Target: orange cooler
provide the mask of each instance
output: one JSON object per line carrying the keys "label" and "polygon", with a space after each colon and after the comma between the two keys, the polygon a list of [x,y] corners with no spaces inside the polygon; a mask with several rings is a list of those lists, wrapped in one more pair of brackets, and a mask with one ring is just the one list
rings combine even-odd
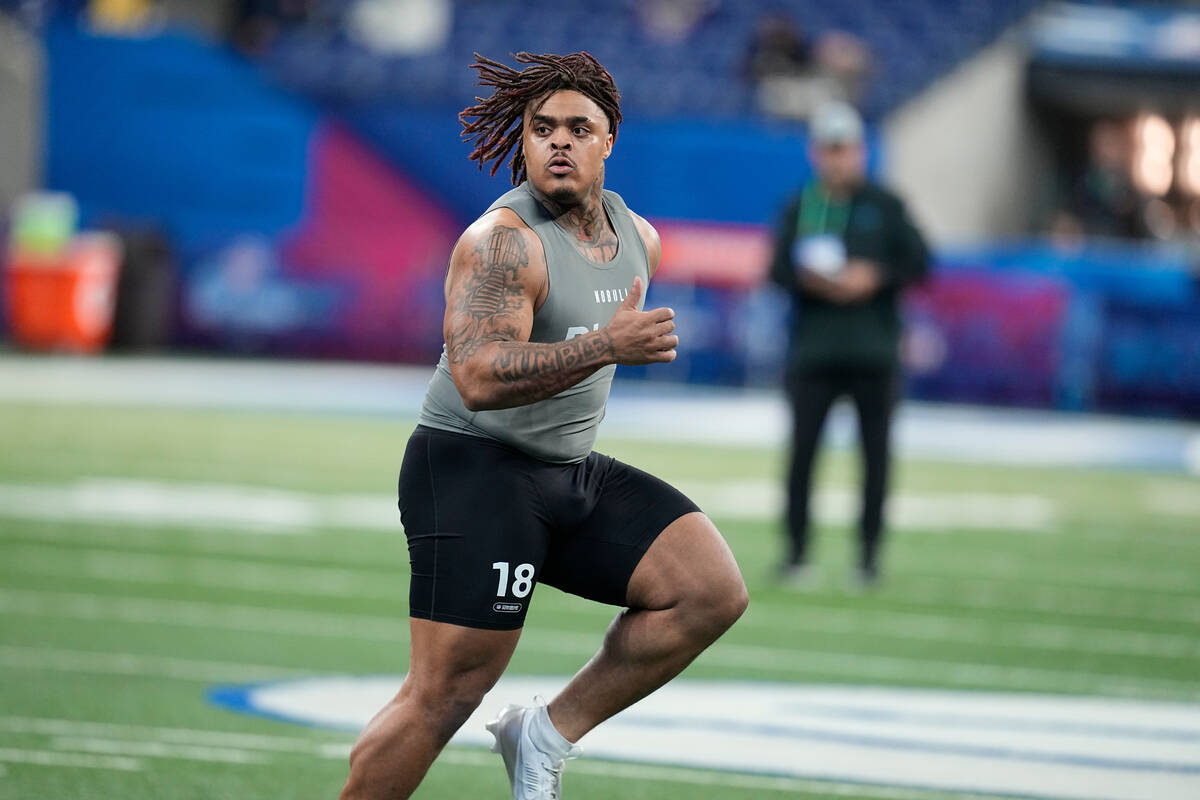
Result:
{"label": "orange cooler", "polygon": [[121,253],[119,241],[109,233],[87,233],[75,237],[62,255],[12,252],[5,270],[7,315],[14,340],[20,345],[31,350],[62,350],[85,353],[99,352],[107,344],[112,332]]}

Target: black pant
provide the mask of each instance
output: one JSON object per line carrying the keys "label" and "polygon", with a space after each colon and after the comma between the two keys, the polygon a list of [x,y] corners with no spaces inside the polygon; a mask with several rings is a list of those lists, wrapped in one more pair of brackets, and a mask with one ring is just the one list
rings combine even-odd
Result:
{"label": "black pant", "polygon": [[883,528],[883,505],[887,487],[890,457],[890,426],[897,390],[897,370],[892,366],[876,368],[848,367],[802,369],[789,372],[787,384],[794,421],[791,464],[788,481],[787,524],[791,564],[800,564],[806,562],[808,539],[811,480],[816,451],[827,415],[834,401],[846,394],[852,398],[857,409],[864,475],[860,524],[860,567],[875,569]]}

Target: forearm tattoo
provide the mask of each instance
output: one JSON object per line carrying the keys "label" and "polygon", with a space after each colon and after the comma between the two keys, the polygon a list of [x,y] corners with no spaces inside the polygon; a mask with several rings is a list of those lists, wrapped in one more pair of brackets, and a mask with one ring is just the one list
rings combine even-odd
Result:
{"label": "forearm tattoo", "polygon": [[579,381],[614,354],[615,350],[611,335],[605,330],[596,335],[584,335],[562,342],[545,344],[506,342],[499,344],[500,351],[493,363],[493,374],[500,382],[516,385],[525,396],[546,396],[557,393]]}

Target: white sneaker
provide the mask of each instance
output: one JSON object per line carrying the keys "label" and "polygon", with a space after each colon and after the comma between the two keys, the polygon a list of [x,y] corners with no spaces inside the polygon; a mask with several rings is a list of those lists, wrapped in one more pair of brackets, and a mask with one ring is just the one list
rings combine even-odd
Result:
{"label": "white sneaker", "polygon": [[531,726],[545,706],[524,707],[510,704],[500,712],[496,719],[486,725],[486,729],[496,737],[491,749],[502,756],[512,787],[514,800],[561,800],[561,773],[566,760],[577,758],[582,752],[581,748],[564,740],[563,750],[558,753],[547,753],[537,745],[531,737]]}

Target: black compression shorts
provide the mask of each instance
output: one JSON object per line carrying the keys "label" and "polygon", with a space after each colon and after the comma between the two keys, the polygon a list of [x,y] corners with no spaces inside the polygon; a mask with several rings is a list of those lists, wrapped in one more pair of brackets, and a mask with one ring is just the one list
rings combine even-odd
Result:
{"label": "black compression shorts", "polygon": [[579,463],[564,465],[547,463],[493,440],[418,426],[409,440],[399,478],[399,506],[409,548],[411,565],[410,616],[482,629],[509,630],[521,627],[537,582],[599,602],[625,606],[628,581],[648,547],[671,522],[699,508],[685,496],[659,478],[595,452]]}

